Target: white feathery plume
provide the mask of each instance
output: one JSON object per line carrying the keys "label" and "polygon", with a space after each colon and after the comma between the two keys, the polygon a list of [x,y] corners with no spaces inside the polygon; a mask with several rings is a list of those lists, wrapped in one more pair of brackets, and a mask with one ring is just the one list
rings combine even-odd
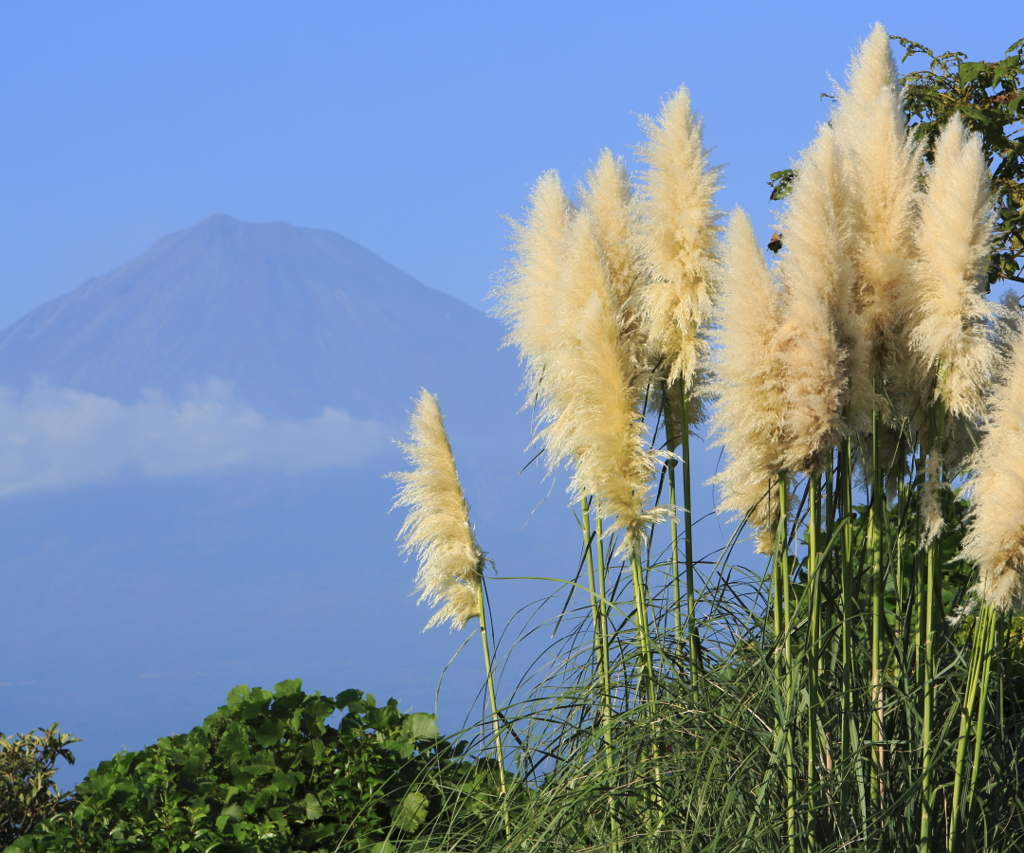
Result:
{"label": "white feathery plume", "polygon": [[540,435],[550,468],[569,460],[575,467],[570,489],[577,497],[595,495],[600,515],[612,521],[606,532],[625,529],[624,548],[633,545],[643,537],[647,527],[665,517],[665,509],[645,507],[657,456],[648,446],[647,429],[639,408],[644,385],[637,382],[630,354],[624,345],[608,281],[608,269],[591,211],[583,208],[570,226],[566,254],[559,286],[559,313],[572,321],[562,325],[560,346],[552,353],[548,374],[547,404],[543,416],[549,422]]}
{"label": "white feathery plume", "polygon": [[641,270],[635,247],[637,216],[633,185],[623,160],[606,149],[601,152],[595,167],[587,173],[586,183],[579,186],[580,206],[590,211],[608,270],[608,281],[615,310],[621,312],[631,309],[639,289],[638,280]]}
{"label": "white feathery plume", "polygon": [[964,540],[963,554],[980,568],[980,580],[977,589],[985,600],[998,610],[1020,612],[1024,609],[1024,336],[1018,336],[1004,382],[995,393],[991,419],[974,461],[974,475],[970,488],[973,503],[971,528]]}
{"label": "white feathery plume", "polygon": [[848,260],[843,230],[844,202],[840,164],[833,131],[825,124],[814,143],[805,151],[796,169],[798,175],[779,227],[785,236],[785,249],[779,268],[784,290],[784,320],[778,334],[777,349],[786,377],[788,440],[783,469],[795,473],[818,473],[825,461],[827,452],[839,442],[848,429],[843,417],[849,394],[848,354],[852,349],[864,374],[865,342],[851,304],[852,268]]}
{"label": "white feathery plume", "polygon": [[747,517],[758,530],[758,551],[771,553],[779,517],[778,486],[786,451],[786,393],[783,367],[774,344],[782,321],[780,295],[769,271],[747,215],[737,207],[727,225],[720,284],[717,378],[718,403],[713,422],[717,443],[724,446],[730,459],[724,471],[713,480],[723,487],[722,508]]}
{"label": "white feathery plume", "polygon": [[935,376],[934,394],[950,414],[972,420],[980,418],[985,412],[985,392],[991,382],[997,352],[987,330],[994,318],[994,307],[985,297],[994,216],[989,173],[978,134],[966,134],[959,117],[951,118],[935,145],[934,162],[920,206],[920,220],[915,237],[917,256],[913,267],[914,286],[908,290],[906,308],[910,347],[928,373]]}
{"label": "white feathery plume", "polygon": [[399,534],[402,551],[416,556],[419,566],[416,578],[416,588],[420,593],[419,602],[427,601],[430,606],[442,605],[434,614],[423,630],[450,620],[452,629],[462,629],[471,618],[479,617],[479,590],[485,556],[477,543],[469,518],[469,510],[459,478],[437,398],[423,390],[417,400],[410,422],[410,443],[400,445],[413,470],[389,475],[402,484],[393,507],[408,507],[408,514]]}
{"label": "white feathery plume", "polygon": [[558,282],[563,261],[566,231],[575,214],[573,207],[566,196],[557,173],[549,171],[539,178],[531,194],[531,209],[524,223],[513,222],[515,259],[504,274],[505,281],[491,293],[499,300],[494,313],[510,327],[505,343],[514,345],[519,349],[521,362],[525,363],[524,387],[527,391],[527,405],[538,401],[544,390],[544,378],[550,353],[558,347],[560,334],[556,307],[558,300]]}
{"label": "white feathery plume", "polygon": [[720,214],[714,205],[714,197],[720,186],[720,168],[708,166],[708,152],[703,145],[701,122],[693,115],[688,91],[683,86],[664,104],[658,122],[646,117],[641,120],[649,141],[638,149],[640,156],[649,167],[644,176],[646,189],[640,200],[639,246],[648,268],[648,279],[640,295],[647,338],[669,386],[681,379],[691,389],[709,355],[707,331],[713,311],[716,252]]}
{"label": "white feathery plume", "polygon": [[910,276],[912,236],[915,221],[920,152],[908,133],[896,67],[885,29],[878,23],[854,59],[848,78],[848,89],[838,91],[838,105],[830,120],[842,150],[850,257],[855,268],[854,304],[872,351],[868,383],[855,383],[851,388],[851,416],[861,429],[883,400],[867,390],[884,380],[892,354],[904,347],[896,310],[901,302],[901,289],[906,287]]}

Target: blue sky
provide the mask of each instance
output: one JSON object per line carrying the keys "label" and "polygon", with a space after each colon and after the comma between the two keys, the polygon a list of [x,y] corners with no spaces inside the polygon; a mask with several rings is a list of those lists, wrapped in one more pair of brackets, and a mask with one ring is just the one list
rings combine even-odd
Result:
{"label": "blue sky", "polygon": [[852,51],[874,22],[940,50],[959,49],[973,58],[996,58],[1020,34],[951,2],[852,3],[526,2],[499,4],[437,1],[421,2],[0,3],[0,329],[43,302],[134,257],[162,236],[219,211],[249,221],[282,221],[339,231],[426,283],[479,306],[508,253],[504,214],[520,215],[531,184],[544,169],[557,168],[569,184],[582,176],[604,146],[627,157],[641,137],[636,116],[656,113],[663,98],[683,83],[689,86],[717,161],[726,164],[723,209],[741,203],[767,235],[771,226],[764,180],[806,146],[827,108],[818,95],[843,76]]}

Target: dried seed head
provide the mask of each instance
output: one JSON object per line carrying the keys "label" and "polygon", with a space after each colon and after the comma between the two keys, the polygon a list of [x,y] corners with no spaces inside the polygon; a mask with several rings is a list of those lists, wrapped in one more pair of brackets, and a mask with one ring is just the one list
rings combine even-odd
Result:
{"label": "dried seed head", "polygon": [[432,606],[442,603],[424,629],[450,620],[452,629],[462,629],[471,618],[479,616],[478,592],[481,581],[484,556],[476,541],[469,519],[469,510],[457,472],[450,445],[436,397],[423,390],[417,400],[411,419],[409,443],[400,445],[414,470],[389,475],[402,484],[393,507],[408,507],[408,514],[399,534],[402,552],[415,555],[419,563],[416,582],[421,602],[425,600]]}
{"label": "dried seed head", "polygon": [[985,297],[994,215],[989,174],[979,136],[966,133],[958,117],[952,118],[936,143],[934,164],[928,177],[928,189],[921,201],[921,215],[915,238],[914,286],[908,289],[904,309],[908,321],[910,349],[920,362],[919,372],[934,378],[934,394],[951,414],[972,419],[980,418],[985,412],[985,393],[991,381],[997,353],[989,333],[995,310]]}
{"label": "dried seed head", "polygon": [[758,530],[758,549],[771,551],[779,516],[778,485],[786,450],[786,402],[785,373],[775,345],[782,318],[779,291],[772,279],[746,214],[738,209],[730,216],[723,253],[718,341],[717,380],[718,404],[713,420],[717,443],[724,446],[730,459],[724,471],[714,480],[723,488],[722,508],[747,517]]}
{"label": "dried seed head", "polygon": [[1024,607],[1024,336],[1019,336],[1014,344],[1011,361],[1003,383],[996,391],[991,419],[974,462],[974,475],[970,489],[973,500],[971,528],[964,540],[963,555],[978,565],[980,572],[979,592],[986,601],[998,610],[1020,612]]}
{"label": "dried seed head", "polygon": [[541,434],[550,467],[568,459],[575,468],[570,488],[576,497],[595,496],[600,514],[611,521],[608,531],[624,528],[627,543],[632,544],[642,537],[647,526],[665,516],[663,510],[646,508],[651,477],[655,469],[656,454],[649,449],[645,424],[639,406],[646,383],[636,381],[631,355],[624,344],[608,280],[608,268],[591,211],[584,209],[571,226],[559,290],[561,315],[573,319],[562,331],[561,343],[551,361],[548,376],[548,405],[543,415],[548,424]]}
{"label": "dried seed head", "polygon": [[520,353],[520,360],[525,366],[524,386],[527,392],[527,404],[535,403],[543,392],[545,370],[552,353],[558,347],[560,334],[557,319],[558,285],[565,247],[565,235],[575,213],[555,172],[548,172],[541,176],[531,193],[531,209],[524,223],[513,222],[515,259],[504,274],[504,282],[491,293],[499,301],[494,313],[510,327],[505,342],[516,346]]}
{"label": "dried seed head", "polygon": [[646,335],[670,385],[680,378],[691,387],[708,356],[707,328],[713,311],[715,261],[719,214],[714,205],[714,196],[720,186],[719,169],[708,166],[708,151],[703,147],[701,122],[692,114],[688,91],[683,87],[664,104],[659,120],[642,119],[649,141],[638,150],[649,167],[644,176],[646,190],[640,201],[641,214],[639,243],[649,274],[641,296]]}

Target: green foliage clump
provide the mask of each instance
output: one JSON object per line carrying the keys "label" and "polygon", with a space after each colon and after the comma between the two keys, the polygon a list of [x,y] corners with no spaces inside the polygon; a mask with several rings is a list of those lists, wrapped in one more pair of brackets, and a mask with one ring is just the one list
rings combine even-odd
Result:
{"label": "green foliage clump", "polygon": [[54,781],[57,760],[61,758],[74,765],[75,758],[68,745],[81,740],[68,734],[61,734],[56,723],[45,729],[39,728],[32,732],[10,738],[0,733],[0,849],[7,846],[43,821],[56,819],[74,807],[73,795],[61,792]]}
{"label": "green foliage clump", "polygon": [[[286,851],[388,851],[410,839],[423,838],[443,813],[446,826],[456,825],[455,802],[463,820],[485,805],[493,787],[491,766],[462,760],[466,743],[452,744],[440,738],[432,714],[401,714],[394,699],[379,708],[372,697],[350,689],[333,697],[303,693],[299,679],[277,683],[274,692],[239,685],[228,694],[227,702],[191,732],[166,738],[137,752],[122,752],[92,770],[77,787],[77,809],[63,821],[48,820],[8,849],[38,853],[90,853],[94,851],[198,851],[282,853]],[[327,722],[338,710],[344,714],[336,727]],[[427,849],[422,842],[411,849]]]}

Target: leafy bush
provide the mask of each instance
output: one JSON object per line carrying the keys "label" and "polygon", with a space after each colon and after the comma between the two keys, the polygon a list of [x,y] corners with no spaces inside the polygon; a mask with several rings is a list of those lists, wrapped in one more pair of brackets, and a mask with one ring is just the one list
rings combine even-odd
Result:
{"label": "leafy bush", "polygon": [[[467,817],[488,804],[493,787],[491,766],[462,760],[465,742],[453,745],[440,738],[432,715],[400,713],[395,699],[378,708],[372,696],[350,689],[333,698],[302,692],[299,679],[277,683],[274,692],[240,686],[228,693],[227,702],[190,733],[164,738],[138,752],[122,752],[92,770],[77,788],[78,807],[67,821],[49,821],[16,842],[8,851],[176,851],[266,851],[372,850],[384,853],[403,841],[424,836],[442,812],[448,827]],[[335,729],[327,720],[338,710],[345,714]]]}
{"label": "leafy bush", "polygon": [[47,728],[9,738],[0,733],[0,848],[5,847],[43,821],[69,812],[74,806],[72,795],[60,791],[53,780],[57,759],[62,758],[74,765],[75,759],[68,746],[80,740],[68,734],[61,734],[56,723]]}

